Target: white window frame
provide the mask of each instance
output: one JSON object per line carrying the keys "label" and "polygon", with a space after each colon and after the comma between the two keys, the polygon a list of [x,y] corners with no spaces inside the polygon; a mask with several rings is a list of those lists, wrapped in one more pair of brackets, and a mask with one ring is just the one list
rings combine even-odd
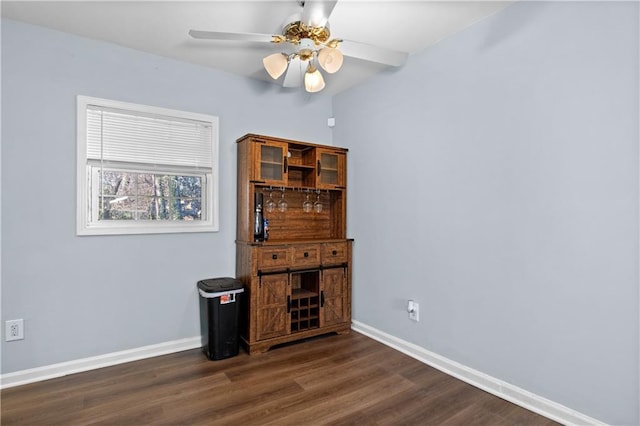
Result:
{"label": "white window frame", "polygon": [[[77,100],[77,181],[76,232],[78,236],[93,235],[143,234],[168,233],[213,232],[219,231],[219,195],[218,172],[219,168],[218,153],[218,117],[210,115],[136,104],[118,101],[78,95]],[[204,122],[211,126],[211,134],[212,166],[210,170],[193,173],[184,168],[175,169],[170,166],[152,166],[140,169],[139,165],[132,164],[126,169],[132,172],[153,171],[187,175],[192,174],[204,177],[202,187],[202,198],[201,202],[203,215],[199,220],[162,221],[158,220],[98,220],[96,207],[97,201],[96,189],[97,185],[91,175],[96,166],[91,166],[88,158],[87,121],[87,110],[89,106],[117,109],[147,115],[155,115],[163,117]]]}

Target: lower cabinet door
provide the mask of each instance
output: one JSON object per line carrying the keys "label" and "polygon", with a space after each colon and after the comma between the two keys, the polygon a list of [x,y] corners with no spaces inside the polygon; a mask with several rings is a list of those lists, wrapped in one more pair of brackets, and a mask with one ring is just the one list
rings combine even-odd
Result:
{"label": "lower cabinet door", "polygon": [[348,313],[347,296],[348,298],[347,279],[345,268],[332,268],[322,270],[321,313],[321,327],[341,323],[347,320]]}
{"label": "lower cabinet door", "polygon": [[257,305],[257,327],[256,339],[259,340],[282,336],[288,334],[290,329],[290,320],[288,310],[288,306],[290,294],[288,274],[284,273],[283,274],[265,275],[259,278]]}

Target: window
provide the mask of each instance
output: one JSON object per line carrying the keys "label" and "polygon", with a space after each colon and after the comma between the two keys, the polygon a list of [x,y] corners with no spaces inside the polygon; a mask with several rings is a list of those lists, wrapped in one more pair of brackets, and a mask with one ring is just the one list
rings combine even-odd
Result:
{"label": "window", "polygon": [[217,124],[217,117],[108,100],[78,96],[77,174],[77,235],[194,232],[218,231]]}

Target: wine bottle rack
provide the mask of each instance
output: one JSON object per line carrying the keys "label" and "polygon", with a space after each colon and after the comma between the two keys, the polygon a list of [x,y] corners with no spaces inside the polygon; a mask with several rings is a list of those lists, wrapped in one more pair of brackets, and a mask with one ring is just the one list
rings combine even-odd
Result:
{"label": "wine bottle rack", "polygon": [[293,333],[307,330],[319,327],[319,298],[318,293],[306,290],[306,289],[299,288],[292,291],[291,310],[291,332]]}

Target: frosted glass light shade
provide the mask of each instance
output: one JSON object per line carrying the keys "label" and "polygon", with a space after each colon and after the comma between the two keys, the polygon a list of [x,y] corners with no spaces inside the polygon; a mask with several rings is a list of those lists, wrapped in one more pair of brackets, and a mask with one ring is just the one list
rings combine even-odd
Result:
{"label": "frosted glass light shade", "polygon": [[266,70],[273,79],[277,79],[283,74],[287,67],[288,62],[286,56],[281,53],[276,53],[268,56],[263,59],[263,64]]}
{"label": "frosted glass light shade", "polygon": [[318,56],[318,61],[320,65],[323,69],[329,73],[334,73],[338,71],[341,67],[343,63],[343,55],[339,49],[333,48],[324,48],[319,51]]}
{"label": "frosted glass light shade", "polygon": [[310,65],[305,75],[304,82],[306,91],[312,93],[319,92],[325,87],[325,83],[321,73],[317,69]]}

